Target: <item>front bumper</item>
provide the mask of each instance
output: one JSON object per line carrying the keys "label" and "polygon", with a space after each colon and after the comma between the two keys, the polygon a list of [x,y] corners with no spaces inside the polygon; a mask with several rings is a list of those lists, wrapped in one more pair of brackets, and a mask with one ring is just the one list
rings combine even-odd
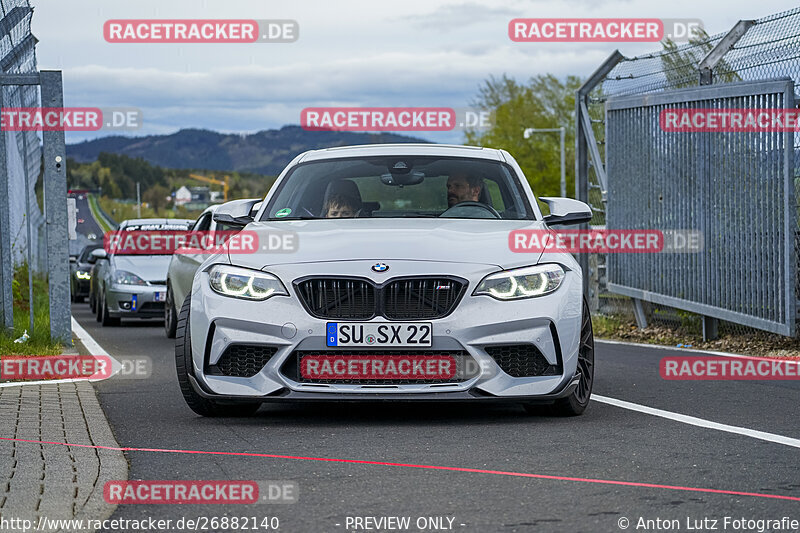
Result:
{"label": "front bumper", "polygon": [[[369,276],[379,282],[394,277],[446,274],[470,280],[463,299],[449,316],[433,320],[432,352],[465,351],[480,371],[456,383],[380,384],[305,383],[288,376],[284,364],[298,351],[325,351],[331,354],[356,352],[326,346],[326,320],[312,317],[302,306],[292,286],[292,280],[309,275],[346,275],[369,270],[370,262],[354,261],[346,265],[332,264],[321,274],[319,264],[284,266],[264,269],[280,277],[291,296],[274,297],[260,303],[221,296],[209,289],[207,273],[197,272],[193,288],[190,320],[193,370],[192,383],[199,395],[224,401],[377,400],[463,401],[483,400],[550,401],[572,393],[578,381],[577,363],[582,307],[581,277],[577,270],[569,270],[560,288],[549,295],[526,300],[499,301],[489,297],[471,295],[478,281],[488,274],[497,271],[497,267],[474,264],[445,264],[446,271],[419,271],[419,262],[392,261],[392,276],[378,274]],[[558,372],[548,375],[514,377],[503,370],[486,348],[532,344]],[[217,364],[227,348],[234,344],[268,346],[277,350],[260,371],[251,377],[210,374],[208,368]],[[378,316],[373,322],[390,322]],[[403,349],[393,349],[402,355]]]}
{"label": "front bumper", "polygon": [[291,389],[280,389],[269,394],[260,396],[224,395],[211,392],[193,376],[189,376],[189,380],[193,388],[201,397],[222,402],[236,403],[257,401],[262,402],[281,402],[285,401],[302,402],[321,402],[325,401],[346,402],[383,401],[398,402],[438,402],[442,401],[453,402],[478,401],[487,402],[507,402],[512,399],[516,402],[525,402],[546,404],[571,395],[579,385],[581,377],[579,371],[558,389],[548,394],[541,394],[527,397],[521,396],[506,397],[490,395],[477,388],[456,392],[430,392],[383,394],[377,392],[367,395],[356,393],[321,394],[317,392],[300,391]]}
{"label": "front bumper", "polygon": [[73,286],[74,292],[73,296],[80,297],[84,297],[89,296],[90,288],[90,280],[86,280],[75,277],[73,281]]}
{"label": "front bumper", "polygon": [[166,285],[158,285],[142,286],[136,285],[114,285],[106,291],[106,300],[110,316],[124,318],[164,318],[165,305],[163,298],[166,293]]}

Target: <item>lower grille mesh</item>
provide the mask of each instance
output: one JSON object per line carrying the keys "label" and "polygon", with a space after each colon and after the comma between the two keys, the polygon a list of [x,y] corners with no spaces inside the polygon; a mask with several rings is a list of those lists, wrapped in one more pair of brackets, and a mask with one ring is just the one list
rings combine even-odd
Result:
{"label": "lower grille mesh", "polygon": [[537,347],[531,344],[522,344],[518,345],[507,345],[489,346],[484,349],[490,355],[505,373],[513,377],[526,377],[550,375],[559,375],[561,370],[555,365],[551,365]]}
{"label": "lower grille mesh", "polygon": [[236,344],[232,344],[227,347],[217,363],[210,366],[209,373],[234,377],[252,377],[258,374],[276,352],[277,348],[269,346]]}

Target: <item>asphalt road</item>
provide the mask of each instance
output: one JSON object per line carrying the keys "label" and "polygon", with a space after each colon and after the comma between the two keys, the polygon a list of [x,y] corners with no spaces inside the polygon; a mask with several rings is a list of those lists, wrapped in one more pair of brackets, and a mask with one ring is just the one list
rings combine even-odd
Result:
{"label": "asphalt road", "polygon": [[[257,453],[439,466],[771,494],[800,497],[799,448],[692,425],[594,401],[582,417],[566,419],[530,416],[515,405],[265,405],[253,418],[209,419],[196,416],[184,403],[176,382],[172,341],[165,338],[160,322],[136,321],[105,329],[95,322],[86,304],[75,304],[72,314],[113,357],[150,357],[154,366],[150,379],[109,381],[98,384],[99,398],[120,444],[125,447]],[[344,531],[347,516],[390,516],[453,517],[453,531],[621,531],[618,520],[628,518],[631,531],[655,530],[635,527],[640,519],[680,519],[681,530],[688,530],[686,520],[721,519],[726,516],[751,519],[788,517],[800,520],[800,502],[672,489],[458,471],[294,459],[128,451],[131,480],[191,479],[292,480],[299,484],[299,502],[291,505],[125,505],[118,508],[113,518],[156,519],[209,516],[278,516],[281,531]],[[666,381],[659,377],[659,359],[680,352],[598,343],[595,394],[722,423],[799,438],[798,382]]]}
{"label": "asphalt road", "polygon": [[84,195],[75,195],[77,214],[77,220],[76,231],[78,239],[74,241],[70,241],[70,254],[79,254],[83,247],[94,241],[87,237],[94,234],[95,240],[102,242],[104,232],[96,221],[92,215],[89,207],[88,196]]}

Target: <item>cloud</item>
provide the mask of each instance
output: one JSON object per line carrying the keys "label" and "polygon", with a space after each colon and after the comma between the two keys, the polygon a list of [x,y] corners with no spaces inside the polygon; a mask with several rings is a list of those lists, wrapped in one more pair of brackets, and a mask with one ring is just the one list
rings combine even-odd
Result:
{"label": "cloud", "polygon": [[469,2],[461,4],[450,4],[439,6],[426,13],[411,15],[404,18],[419,27],[424,28],[433,28],[445,32],[481,24],[485,25],[487,21],[503,17],[507,25],[508,19],[518,15],[518,10],[502,7],[493,7]]}
{"label": "cloud", "polygon": [[[553,2],[521,0],[506,0],[502,5],[448,0],[408,0],[401,4],[308,0],[299,4],[266,4],[262,1],[217,2],[212,0],[143,0],[133,3],[113,3],[96,0],[34,0],[33,29],[40,41],[37,50],[40,68],[63,68],[66,103],[75,106],[134,106],[143,110],[144,126],[140,133],[171,132],[186,126],[244,132],[298,123],[302,108],[312,106],[466,106],[475,98],[482,83],[490,76],[506,74],[523,82],[538,74],[587,76],[618,47],[627,57],[661,48],[658,44],[570,43],[514,43],[507,38],[507,21],[517,17],[701,17],[710,33],[728,30],[739,18],[755,18],[787,8],[778,0],[764,0],[756,7],[744,0],[730,0],[723,11],[710,4],[681,0],[657,6],[646,0],[618,0]],[[101,26],[109,18],[217,18],[296,19],[300,26],[300,40],[291,44],[205,45],[117,45],[104,42]]]}

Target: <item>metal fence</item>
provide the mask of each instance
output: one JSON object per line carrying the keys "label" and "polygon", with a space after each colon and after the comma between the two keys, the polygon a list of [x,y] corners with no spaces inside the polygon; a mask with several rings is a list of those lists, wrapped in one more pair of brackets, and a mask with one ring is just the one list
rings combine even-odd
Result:
{"label": "metal fence", "polygon": [[[797,261],[800,239],[795,221],[800,180],[800,135],[788,133],[665,133],[658,128],[658,106],[765,108],[795,107],[794,87],[800,83],[800,8],[751,21],[741,21],[726,33],[698,38],[680,47],[667,43],[661,51],[630,58],[616,52],[587,79],[576,97],[576,197],[589,202],[595,211],[593,226],[628,227],[647,220],[652,228],[699,228],[705,233],[707,248],[705,254],[642,257],[596,256],[581,258],[587,277],[587,289],[594,312],[609,314],[631,310],[641,326],[660,315],[676,317],[675,308],[700,314],[704,337],[713,338],[717,333],[717,319],[723,319],[722,327],[736,330],[748,326],[792,336],[795,331],[795,317],[800,300]],[[758,83],[742,85],[742,80],[762,81],[784,79],[781,90]]]}
{"label": "metal fence", "polygon": [[653,95],[619,96],[608,100],[606,146],[608,185],[606,222],[609,228],[642,229],[656,228],[666,231],[696,230],[703,237],[700,249],[681,253],[638,254],[611,254],[606,258],[608,291],[782,334],[794,335],[796,301],[785,296],[794,293],[795,280],[793,275],[795,212],[794,191],[786,186],[792,181],[793,134],[784,132],[734,133],[673,133],[661,131],[660,112],[678,108],[794,108],[793,82],[788,81],[744,82],[669,91]]}
{"label": "metal fence", "polygon": [[[27,261],[29,268],[29,302],[32,307],[33,295],[31,279],[34,271],[47,272],[51,338],[71,344],[71,332],[69,296],[69,263],[67,247],[66,163],[63,131],[44,131],[41,140],[36,130],[23,131],[3,130],[0,134],[0,309],[3,329],[8,333],[14,330],[13,277],[15,266]],[[0,0],[0,109],[15,108],[63,108],[62,80],[60,71],[37,71],[35,51],[36,38],[31,34],[30,24],[33,11],[27,0]],[[41,191],[44,207],[44,216],[39,207],[36,190]],[[33,328],[33,312],[28,327]]]}
{"label": "metal fence", "polygon": [[[10,205],[19,207],[9,210],[10,244],[13,264],[28,262],[34,271],[40,272],[46,270],[45,243],[45,220],[37,202],[36,185],[40,173],[41,151],[40,139],[35,131],[6,131],[6,160],[8,176],[8,196]],[[1,0],[0,7],[2,14],[0,25],[0,70],[3,74],[36,72],[35,38],[30,31],[32,9],[26,0]],[[2,98],[5,107],[37,107],[40,103],[38,86],[4,86]],[[31,232],[28,236],[28,217],[30,221]]]}

